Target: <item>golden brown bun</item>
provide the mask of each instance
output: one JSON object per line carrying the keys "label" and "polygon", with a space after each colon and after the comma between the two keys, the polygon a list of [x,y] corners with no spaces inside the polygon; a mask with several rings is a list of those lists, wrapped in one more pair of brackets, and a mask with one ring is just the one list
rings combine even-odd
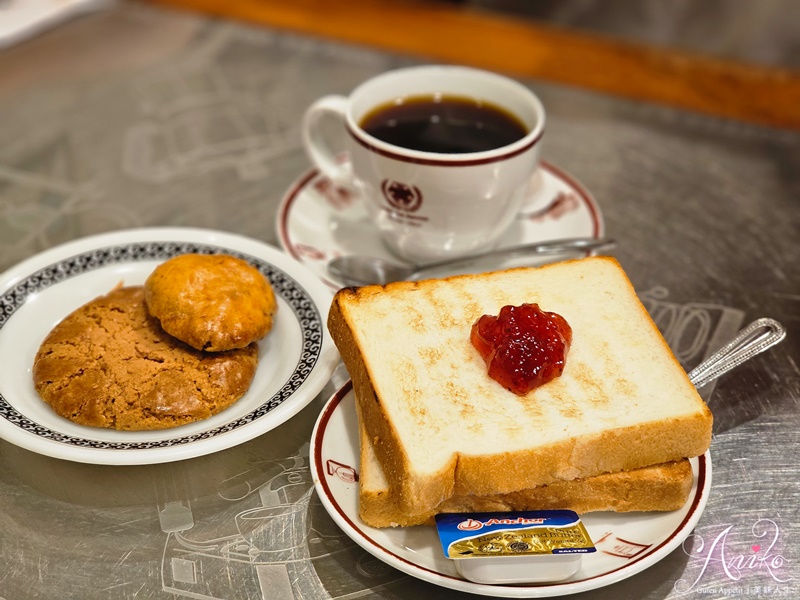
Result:
{"label": "golden brown bun", "polygon": [[148,278],[145,284],[145,298],[151,314],[158,319],[165,331],[196,349],[213,352],[242,348],[262,338],[270,331],[277,305],[273,291],[267,279],[256,269],[243,260],[227,255],[184,254],[173,258],[159,265]]}

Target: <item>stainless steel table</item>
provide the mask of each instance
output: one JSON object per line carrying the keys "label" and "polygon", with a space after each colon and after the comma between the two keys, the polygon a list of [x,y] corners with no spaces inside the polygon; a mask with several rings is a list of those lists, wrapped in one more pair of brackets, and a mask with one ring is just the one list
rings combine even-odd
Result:
{"label": "stainless steel table", "polygon": [[[747,598],[800,597],[800,351],[800,134],[771,130],[529,81],[548,107],[545,157],[581,179],[602,206],[608,233],[621,241],[615,252],[684,365],[690,368],[723,339],[754,318],[768,315],[785,323],[790,334],[781,345],[732,372],[705,394],[715,416],[712,495],[691,543],[644,572],[608,588],[579,594],[585,599]],[[140,226],[194,226],[235,232],[276,244],[275,209],[289,185],[310,167],[299,142],[298,119],[311,100],[330,92],[345,92],[369,76],[412,61],[353,47],[123,3],[0,53],[0,269],[58,243],[94,233]],[[340,367],[331,382],[304,411],[271,433],[210,456],[160,465],[120,467],[87,465],[49,458],[0,442],[0,596],[6,600],[33,598],[407,598],[451,598],[459,594],[413,579],[378,562],[348,539],[322,509],[313,491],[308,465],[308,439],[318,411],[348,375]],[[256,526],[241,524],[245,514],[282,510],[284,517],[263,517]]]}

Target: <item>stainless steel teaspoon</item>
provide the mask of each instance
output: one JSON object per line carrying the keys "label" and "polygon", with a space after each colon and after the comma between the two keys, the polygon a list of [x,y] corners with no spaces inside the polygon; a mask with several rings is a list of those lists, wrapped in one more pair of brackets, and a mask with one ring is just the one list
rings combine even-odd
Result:
{"label": "stainless steel teaspoon", "polygon": [[762,318],[754,321],[742,330],[730,341],[688,373],[689,379],[698,389],[711,382],[760,353],[782,341],[787,333],[781,323],[769,318]]}
{"label": "stainless steel teaspoon", "polygon": [[479,254],[443,260],[425,264],[409,265],[400,264],[377,257],[354,255],[343,256],[331,260],[327,266],[328,272],[344,285],[353,286],[387,283],[418,278],[422,273],[445,267],[467,264],[490,257],[513,258],[523,256],[540,256],[594,250],[607,249],[617,244],[614,239],[569,238],[501,248]]}

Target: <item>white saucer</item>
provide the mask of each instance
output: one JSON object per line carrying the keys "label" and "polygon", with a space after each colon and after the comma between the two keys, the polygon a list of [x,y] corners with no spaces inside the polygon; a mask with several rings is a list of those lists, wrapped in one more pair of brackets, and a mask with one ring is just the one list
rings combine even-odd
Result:
{"label": "white saucer", "polygon": [[[334,290],[342,286],[327,273],[326,266],[330,260],[341,255],[360,254],[388,258],[399,262],[382,243],[369,220],[362,204],[352,191],[336,186],[317,170],[311,170],[296,181],[281,201],[278,211],[276,225],[279,242],[286,252],[314,272]],[[601,237],[604,232],[602,213],[597,203],[588,191],[570,175],[549,163],[543,161],[531,180],[530,198],[500,243],[501,247],[550,239],[578,237]]]}
{"label": "white saucer", "polygon": [[310,447],[311,468],[316,490],[323,505],[334,520],[350,538],[376,557],[401,571],[425,581],[456,590],[489,596],[516,598],[537,598],[561,596],[604,587],[623,580],[656,564],[683,543],[700,519],[708,499],[711,485],[711,462],[709,453],[690,460],[695,480],[687,501],[680,510],[661,513],[591,513],[583,516],[582,520],[598,551],[584,556],[579,571],[563,582],[535,585],[490,585],[471,582],[459,576],[452,561],[444,557],[435,528],[426,526],[379,529],[369,527],[361,522],[358,512],[359,435],[352,384],[349,382],[333,395],[321,412],[313,432]]}

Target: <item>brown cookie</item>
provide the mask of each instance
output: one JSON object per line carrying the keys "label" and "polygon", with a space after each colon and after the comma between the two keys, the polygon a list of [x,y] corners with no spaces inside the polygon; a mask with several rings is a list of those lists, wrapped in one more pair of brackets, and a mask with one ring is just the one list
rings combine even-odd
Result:
{"label": "brown cookie", "polygon": [[214,352],[244,347],[262,338],[270,331],[277,306],[273,291],[267,279],[256,269],[243,260],[227,255],[184,254],[173,258],[159,265],[148,278],[145,284],[145,297],[150,313],[158,319],[165,331],[197,349]]}
{"label": "brown cookie", "polygon": [[258,358],[257,343],[242,349],[213,354],[197,351],[166,333],[146,310],[143,286],[116,289],[86,304],[69,315],[50,332],[40,347],[34,362],[33,377],[36,391],[58,414],[79,424],[123,430],[144,430],[174,427],[210,417],[231,405],[246,393],[255,374]]}

